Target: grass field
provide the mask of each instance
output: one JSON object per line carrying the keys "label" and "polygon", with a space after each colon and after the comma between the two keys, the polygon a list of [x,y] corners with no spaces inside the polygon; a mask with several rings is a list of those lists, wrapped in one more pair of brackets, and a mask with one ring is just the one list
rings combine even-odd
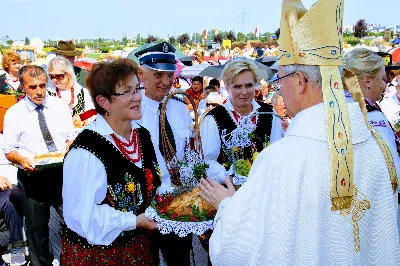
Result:
{"label": "grass field", "polygon": [[106,55],[108,54],[102,53],[90,53],[86,54],[87,59],[88,58],[90,58],[94,59],[99,60],[101,56]]}

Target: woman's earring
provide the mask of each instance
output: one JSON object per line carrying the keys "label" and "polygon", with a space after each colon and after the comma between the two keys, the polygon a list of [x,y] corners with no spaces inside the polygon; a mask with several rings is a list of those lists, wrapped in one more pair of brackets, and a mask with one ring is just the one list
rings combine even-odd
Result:
{"label": "woman's earring", "polygon": [[109,110],[106,110],[106,116],[107,116],[111,115],[109,114]]}

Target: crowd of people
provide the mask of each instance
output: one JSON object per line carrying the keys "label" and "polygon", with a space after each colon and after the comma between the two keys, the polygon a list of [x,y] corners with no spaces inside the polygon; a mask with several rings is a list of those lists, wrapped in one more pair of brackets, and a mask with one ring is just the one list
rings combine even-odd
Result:
{"label": "crowd of people", "polygon": [[[62,219],[60,265],[159,265],[161,253],[167,265],[190,265],[193,235],[161,234],[156,223],[144,214],[157,194],[172,192],[181,185],[179,173],[169,165],[173,159],[184,160],[187,149],[195,138],[194,119],[199,119],[203,156],[208,167],[207,177],[200,180],[200,195],[217,210],[213,231],[201,236],[202,243],[209,255],[209,265],[400,265],[398,174],[400,170],[400,66],[395,63],[386,64],[381,54],[360,46],[342,56],[340,28],[337,24],[343,11],[342,0],[319,0],[309,11],[301,3],[283,0],[277,75],[266,81],[261,78],[259,67],[250,59],[218,61],[218,51],[211,51],[209,63],[204,58],[204,52],[194,52],[194,64],[224,65],[221,80],[198,76],[191,78],[184,98],[173,96],[165,103],[166,99],[177,87],[175,47],[165,41],[135,52],[139,65],[128,59],[119,58],[96,63],[85,78],[85,87],[78,83],[80,72],[73,64],[79,53],[69,42],[60,41],[56,55],[45,68],[23,63],[18,53],[10,51],[2,56],[1,93],[15,98],[15,103],[5,113],[0,140],[2,151],[0,158],[0,213],[10,232],[8,262],[11,266],[26,264],[23,236],[26,231],[31,266],[54,264],[49,237],[50,207],[55,207]],[[225,145],[227,136],[239,128],[247,118],[254,129],[249,138],[251,143],[240,151],[242,158],[254,158],[248,178],[232,173],[233,162]],[[46,153],[64,154],[63,163],[44,168],[36,164],[35,157]],[[317,19],[323,24],[327,32],[322,39],[312,22]],[[309,44],[324,48],[318,54],[306,52]],[[305,37],[302,28],[312,33]],[[302,15],[293,19],[293,13]]]}

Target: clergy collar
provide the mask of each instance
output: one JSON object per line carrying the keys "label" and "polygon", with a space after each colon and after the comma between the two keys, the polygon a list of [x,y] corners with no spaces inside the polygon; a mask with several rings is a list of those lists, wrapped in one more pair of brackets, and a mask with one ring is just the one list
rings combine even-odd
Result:
{"label": "clergy collar", "polygon": [[[98,115],[95,122],[95,127],[96,132],[103,136],[114,134],[119,135],[115,133],[107,122],[102,115]],[[137,128],[139,127],[136,122],[137,121],[132,121],[132,129]]]}
{"label": "clergy collar", "polygon": [[[231,101],[231,99],[229,95],[226,102],[224,105],[227,110],[231,111],[235,111],[235,109]],[[260,106],[254,98],[253,97],[252,103],[253,111],[251,112],[256,112],[260,107]]]}
{"label": "clergy collar", "polygon": [[164,102],[164,101],[166,97],[165,96],[161,102],[159,102],[154,100],[145,95],[143,95],[142,100],[142,104],[145,104],[146,108],[150,109],[155,115],[158,113],[160,103]]}
{"label": "clergy collar", "polygon": [[[326,142],[328,141],[326,131],[324,104],[320,103],[304,110],[297,114],[293,119],[285,135],[286,136],[292,136],[301,137],[318,140]],[[358,103],[354,102],[355,103],[348,103],[348,107],[350,118],[351,123],[352,139],[353,144],[357,144],[363,142],[367,140],[371,137],[371,133],[367,126],[364,118]]]}
{"label": "clergy collar", "polygon": [[[24,101],[27,107],[29,112],[33,112],[36,108],[39,105],[37,105],[31,101],[31,98],[30,100],[27,94],[25,98],[24,96]],[[49,108],[47,101],[48,98],[47,91],[44,99],[42,103],[42,106],[45,108]]]}

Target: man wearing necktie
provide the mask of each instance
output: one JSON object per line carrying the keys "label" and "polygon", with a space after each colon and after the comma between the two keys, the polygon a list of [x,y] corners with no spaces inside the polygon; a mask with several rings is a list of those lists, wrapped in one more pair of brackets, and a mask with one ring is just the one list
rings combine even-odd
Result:
{"label": "man wearing necktie", "polygon": [[[145,94],[142,99],[142,118],[139,122],[139,124],[149,130],[156,155],[162,174],[162,184],[159,189],[159,193],[163,193],[167,191],[172,191],[179,183],[179,178],[175,174],[168,171],[167,166],[168,159],[177,156],[181,161],[184,155],[185,147],[189,140],[191,134],[190,127],[192,120],[186,104],[174,97],[169,100],[166,107],[165,134],[162,134],[160,130],[160,118],[161,106],[172,87],[174,80],[174,72],[176,69],[175,48],[170,44],[163,42],[140,51],[135,54],[138,58],[143,73],[139,76],[145,84]],[[179,265],[183,266],[190,265],[190,251],[192,247],[192,235],[182,238],[172,233],[166,235],[162,235],[157,231],[153,232],[152,244],[154,247],[153,253],[155,265],[159,264],[158,254],[160,249],[168,266]]]}
{"label": "man wearing necktie", "polygon": [[18,185],[23,193],[21,201],[26,222],[27,235],[32,265],[52,265],[53,257],[50,246],[48,225],[50,214],[50,206],[59,207],[62,202],[62,167],[49,168],[40,170],[36,169],[33,163],[33,157],[38,154],[42,154],[50,152],[64,152],[71,143],[74,137],[73,121],[68,107],[65,102],[55,97],[48,96],[46,92],[48,82],[46,72],[39,66],[24,66],[19,72],[19,78],[22,88],[27,95],[24,99],[13,106],[6,112],[4,119],[4,140],[3,149],[7,159],[18,166]]}

